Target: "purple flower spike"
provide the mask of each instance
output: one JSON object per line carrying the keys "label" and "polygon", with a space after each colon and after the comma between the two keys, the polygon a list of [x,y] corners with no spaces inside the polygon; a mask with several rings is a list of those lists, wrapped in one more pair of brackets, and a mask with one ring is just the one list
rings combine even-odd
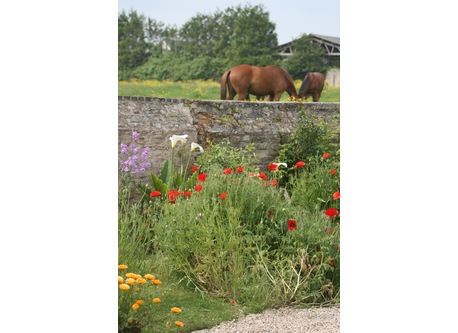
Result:
{"label": "purple flower spike", "polygon": [[140,136],[138,132],[135,131],[132,133],[132,137],[133,141],[134,141],[138,140]]}

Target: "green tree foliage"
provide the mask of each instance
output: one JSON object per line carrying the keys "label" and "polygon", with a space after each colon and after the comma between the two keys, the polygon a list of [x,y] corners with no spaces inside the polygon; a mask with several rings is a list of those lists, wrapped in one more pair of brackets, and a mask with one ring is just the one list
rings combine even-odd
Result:
{"label": "green tree foliage", "polygon": [[324,48],[318,44],[313,42],[310,35],[304,34],[302,36],[293,42],[294,53],[283,62],[284,67],[291,75],[295,79],[303,79],[306,73],[312,71],[322,72],[324,75],[328,67],[326,63]]}
{"label": "green tree foliage", "polygon": [[294,79],[303,79],[308,71],[318,71],[324,73],[331,67],[340,67],[338,60],[333,61],[326,58],[325,51],[321,45],[312,41],[310,35],[304,34],[294,42],[295,53],[284,60],[273,50],[278,45],[278,41],[274,23],[269,20],[269,14],[263,5],[240,5],[216,11],[212,14],[196,14],[180,28],[166,25],[151,18],[146,18],[133,10],[127,14],[123,11],[118,16],[118,79],[126,79],[133,76],[140,79],[175,80],[212,79],[218,81],[223,72],[232,67],[243,63],[260,66],[276,64],[286,69]]}
{"label": "green tree foliage", "polygon": [[123,76],[131,70],[143,64],[148,58],[150,54],[150,44],[147,42],[144,28],[145,24],[145,17],[142,15],[138,15],[136,11],[131,10],[127,15],[123,10],[118,16],[118,76]]}

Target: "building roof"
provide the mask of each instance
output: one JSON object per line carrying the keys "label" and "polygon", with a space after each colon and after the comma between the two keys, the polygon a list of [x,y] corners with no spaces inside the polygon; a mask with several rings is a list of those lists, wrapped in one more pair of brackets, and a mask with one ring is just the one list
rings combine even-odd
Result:
{"label": "building roof", "polygon": [[[312,41],[319,43],[324,47],[328,56],[340,56],[340,37],[326,36],[327,35],[310,34]],[[293,54],[294,50],[292,46],[295,40],[278,46],[275,49],[280,55],[285,56],[289,56]]]}

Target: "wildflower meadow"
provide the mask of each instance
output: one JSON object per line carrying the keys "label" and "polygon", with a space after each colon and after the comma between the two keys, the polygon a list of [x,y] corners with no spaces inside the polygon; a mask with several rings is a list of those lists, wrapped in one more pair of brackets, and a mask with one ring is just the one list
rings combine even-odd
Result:
{"label": "wildflower meadow", "polygon": [[[287,156],[279,150],[278,159],[263,167],[256,167],[256,156],[252,146],[233,148],[228,141],[203,144],[188,142],[186,133],[170,136],[170,157],[164,164],[158,174],[153,173],[151,164],[148,159],[151,147],[138,147],[134,144],[143,133],[132,132],[132,142],[121,143],[119,164],[120,172],[118,228],[119,266],[118,282],[119,286],[118,322],[119,332],[186,332],[206,328],[244,313],[258,312],[268,308],[290,305],[301,306],[330,305],[338,303],[340,297],[340,162],[338,146],[328,138],[333,134],[324,123],[311,126],[299,126],[294,139],[289,144],[306,145],[317,148]],[[147,176],[148,183],[138,181],[140,175]],[[301,132],[312,130],[319,135],[311,136]],[[132,199],[132,192],[139,194],[140,199]],[[308,121],[306,115],[301,115],[302,122]]]}

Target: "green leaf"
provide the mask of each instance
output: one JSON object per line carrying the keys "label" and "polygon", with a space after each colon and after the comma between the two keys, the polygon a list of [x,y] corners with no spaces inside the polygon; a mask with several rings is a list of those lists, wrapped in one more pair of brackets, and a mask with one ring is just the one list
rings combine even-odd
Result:
{"label": "green leaf", "polygon": [[166,183],[164,183],[162,179],[153,174],[151,174],[151,180],[154,187],[157,190],[164,194],[166,194],[169,192],[169,188]]}
{"label": "green leaf", "polygon": [[172,170],[172,164],[171,160],[166,160],[160,174],[159,178],[166,184],[168,184],[171,176]]}

